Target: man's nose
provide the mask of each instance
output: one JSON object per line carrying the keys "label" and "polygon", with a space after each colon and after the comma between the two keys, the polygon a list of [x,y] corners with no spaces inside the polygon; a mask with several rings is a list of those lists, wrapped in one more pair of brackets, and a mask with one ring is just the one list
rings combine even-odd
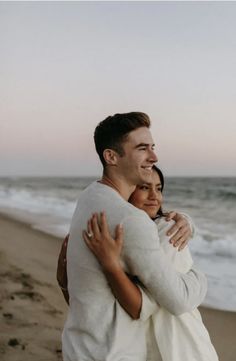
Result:
{"label": "man's nose", "polygon": [[158,158],[155,151],[152,149],[150,149],[150,160],[154,163],[156,163],[158,160]]}

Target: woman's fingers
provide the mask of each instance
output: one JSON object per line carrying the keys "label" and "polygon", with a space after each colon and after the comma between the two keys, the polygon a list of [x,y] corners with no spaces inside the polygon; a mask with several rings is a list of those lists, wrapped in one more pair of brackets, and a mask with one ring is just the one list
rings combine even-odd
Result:
{"label": "woman's fingers", "polygon": [[121,224],[120,224],[116,226],[115,233],[115,240],[120,250],[122,248],[123,244],[123,228]]}
{"label": "woman's fingers", "polygon": [[91,239],[92,238],[88,236],[88,232],[86,231],[84,231],[82,232],[83,238],[86,244],[91,251],[93,251],[93,243]]}
{"label": "woman's fingers", "polygon": [[109,227],[107,221],[106,215],[105,212],[101,212],[100,215],[100,225],[102,234],[106,236],[110,235],[110,232]]}
{"label": "woman's fingers", "polygon": [[105,212],[101,212],[100,214],[94,213],[92,217],[87,224],[87,231],[83,231],[83,236],[84,240],[90,249],[94,252],[99,252],[102,250],[106,253],[110,253],[119,254],[121,250],[123,243],[123,229],[121,225],[118,225],[115,230],[115,238],[113,238],[110,232]]}
{"label": "woman's fingers", "polygon": [[121,241],[123,241],[123,228],[121,224],[119,224],[116,226],[115,235],[116,240],[120,242]]}
{"label": "woman's fingers", "polygon": [[190,239],[191,235],[191,233],[188,227],[182,226],[171,239],[170,241],[175,247],[181,245],[179,244],[184,242],[182,241],[188,241]]}
{"label": "woman's fingers", "polygon": [[185,229],[183,228],[179,228],[178,230],[177,228],[177,232],[176,230],[174,236],[171,237],[170,242],[171,244],[172,242],[173,246],[176,246],[178,242],[181,238],[185,232]]}
{"label": "woman's fingers", "polygon": [[177,213],[175,211],[171,211],[167,213],[165,217],[166,221],[170,221],[171,220],[175,217]]}
{"label": "woman's fingers", "polygon": [[[168,236],[172,236],[172,237],[171,238],[171,243],[175,243],[176,239],[177,238],[179,237],[179,233],[178,233],[182,227],[183,226],[181,222],[179,221],[177,222],[169,229],[167,234]],[[172,235],[174,235],[173,237]]]}
{"label": "woman's fingers", "polygon": [[188,241],[184,241],[179,247],[178,251],[182,251],[186,246],[188,243]]}
{"label": "woman's fingers", "polygon": [[99,238],[109,237],[110,233],[109,228],[106,217],[105,212],[101,212],[100,214],[94,213],[92,217],[88,222],[87,231],[88,229],[88,235],[92,234],[96,238],[98,239]]}
{"label": "woman's fingers", "polygon": [[179,250],[182,250],[187,244],[189,240],[189,236],[188,231],[184,232],[183,232],[181,236],[177,239],[173,245],[175,247],[179,247]]}
{"label": "woman's fingers", "polygon": [[97,214],[93,214],[91,218],[88,220],[87,225],[87,235],[90,239],[91,238],[94,236],[96,238],[100,238],[100,229],[98,223]]}
{"label": "woman's fingers", "polygon": [[94,213],[91,219],[91,222],[92,232],[95,237],[96,238],[100,238],[100,234],[101,234],[99,225],[98,214],[96,213]]}
{"label": "woman's fingers", "polygon": [[92,237],[94,233],[92,229],[92,221],[90,218],[87,223],[87,233],[88,237]]}

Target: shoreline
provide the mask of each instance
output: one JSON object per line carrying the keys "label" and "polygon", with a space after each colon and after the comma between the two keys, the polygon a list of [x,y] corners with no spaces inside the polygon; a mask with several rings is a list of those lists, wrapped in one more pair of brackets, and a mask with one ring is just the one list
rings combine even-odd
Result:
{"label": "shoreline", "polygon": [[[28,361],[43,361],[47,360],[54,361],[61,361],[61,334],[66,315],[67,307],[56,281],[56,273],[57,259],[61,245],[61,238],[50,235],[43,231],[31,228],[30,224],[14,219],[8,215],[0,213],[0,227],[1,231],[0,244],[0,275],[1,281],[0,296],[1,326],[0,356],[2,361],[17,361],[21,359]],[[200,307],[202,317],[221,361],[234,361],[236,352],[235,336],[236,322],[236,312],[224,311],[204,307]]]}

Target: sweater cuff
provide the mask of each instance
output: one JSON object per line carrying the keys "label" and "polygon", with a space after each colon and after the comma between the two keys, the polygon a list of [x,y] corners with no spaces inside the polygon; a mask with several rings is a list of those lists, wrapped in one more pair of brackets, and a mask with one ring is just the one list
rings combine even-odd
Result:
{"label": "sweater cuff", "polygon": [[153,314],[158,311],[158,310],[160,307],[154,300],[148,291],[139,285],[138,286],[142,295],[142,305],[140,315],[140,320],[145,321]]}

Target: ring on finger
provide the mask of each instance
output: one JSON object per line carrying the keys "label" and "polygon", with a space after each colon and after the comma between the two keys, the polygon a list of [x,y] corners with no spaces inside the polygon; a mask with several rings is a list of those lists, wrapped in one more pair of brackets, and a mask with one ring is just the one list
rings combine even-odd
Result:
{"label": "ring on finger", "polygon": [[89,238],[93,237],[93,233],[92,232],[88,232],[87,230],[87,235]]}

